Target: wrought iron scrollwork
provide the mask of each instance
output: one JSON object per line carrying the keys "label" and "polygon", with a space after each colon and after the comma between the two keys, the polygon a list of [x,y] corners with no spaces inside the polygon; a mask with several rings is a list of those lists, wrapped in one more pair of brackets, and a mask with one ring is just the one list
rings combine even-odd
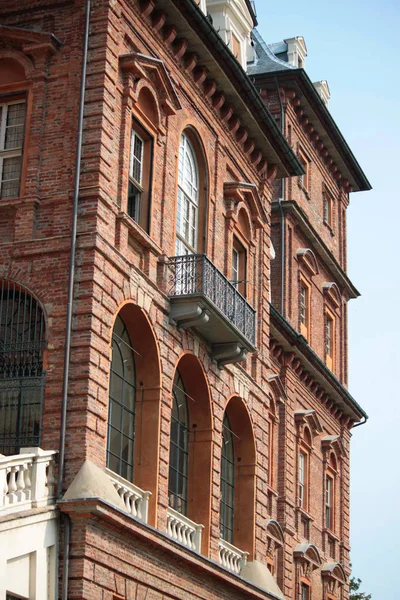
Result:
{"label": "wrought iron scrollwork", "polygon": [[254,345],[255,341],[255,310],[240,293],[237,289],[217,268],[208,258],[205,254],[190,254],[182,256],[169,257],[171,276],[169,296],[180,296],[203,295],[212,301],[215,305],[236,328]]}

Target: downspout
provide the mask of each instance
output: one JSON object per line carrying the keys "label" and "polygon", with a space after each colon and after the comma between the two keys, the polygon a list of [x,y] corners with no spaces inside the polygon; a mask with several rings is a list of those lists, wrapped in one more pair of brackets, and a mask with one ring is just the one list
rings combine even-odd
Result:
{"label": "downspout", "polygon": [[[79,192],[82,146],[83,121],[87,60],[88,52],[90,5],[90,0],[86,0],[81,77],[77,140],[77,150],[76,154],[72,221],[69,278],[65,343],[64,348],[64,363],[61,420],[57,490],[57,498],[61,498],[65,461],[65,447],[68,392],[72,326],[76,248],[77,232],[77,223]],[[63,560],[63,570],[61,596],[61,600],[68,600],[69,554],[70,545],[71,525],[69,515],[63,514],[64,527]]]}
{"label": "downspout", "polygon": [[357,423],[352,426],[352,430],[353,429],[359,426],[366,424],[367,421],[367,417],[364,417],[364,420]]}
{"label": "downspout", "polygon": [[[281,217],[281,311],[281,315],[285,318],[285,293],[286,283],[285,260],[285,218],[282,203],[285,198],[285,179],[281,178],[281,195],[278,201]],[[280,121],[281,125],[281,132],[284,138],[285,134],[285,115],[283,105],[280,94],[277,78],[275,77],[275,82],[277,94],[280,106],[281,117]]]}
{"label": "downspout", "polygon": [[83,119],[85,93],[86,69],[88,51],[90,0],[86,0],[85,19],[82,63],[78,125],[77,142],[77,149],[75,165],[73,208],[71,235],[70,264],[69,275],[67,313],[65,342],[64,347],[64,358],[63,381],[60,437],[57,489],[57,498],[61,498],[64,471],[65,457],[66,422],[67,410],[71,341],[74,287],[77,224],[78,204],[82,145]]}

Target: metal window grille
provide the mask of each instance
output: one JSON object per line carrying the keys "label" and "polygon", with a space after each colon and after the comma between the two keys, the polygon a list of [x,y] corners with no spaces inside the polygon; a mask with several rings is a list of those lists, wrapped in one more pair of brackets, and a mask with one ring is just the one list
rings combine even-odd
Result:
{"label": "metal window grille", "polygon": [[0,104],[0,198],[4,199],[18,196],[19,192],[22,160],[22,151],[24,136],[26,109],[26,100],[16,100],[6,103]]}
{"label": "metal window grille", "polygon": [[168,491],[169,495],[169,505],[175,510],[184,515],[187,515],[188,484],[189,431],[189,422],[187,398],[183,382],[178,370],[174,382],[171,422],[169,473]]}
{"label": "metal window grille", "polygon": [[112,358],[110,380],[107,449],[107,467],[129,481],[133,481],[134,467],[134,449],[136,402],[136,374],[134,354],[128,332],[122,319],[118,315],[114,327],[112,345]]}
{"label": "metal window grille", "polygon": [[223,425],[221,463],[221,470],[220,491],[221,495],[220,506],[220,530],[221,538],[230,543],[233,543],[234,537],[234,504],[235,482],[235,476],[234,472],[235,468],[234,459],[234,442],[233,435],[227,415],[224,415]]}
{"label": "metal window grille", "polygon": [[39,303],[19,285],[0,279],[0,453],[8,455],[18,453],[21,447],[40,446],[43,397],[45,374],[43,367],[43,352],[46,346],[44,315]]}

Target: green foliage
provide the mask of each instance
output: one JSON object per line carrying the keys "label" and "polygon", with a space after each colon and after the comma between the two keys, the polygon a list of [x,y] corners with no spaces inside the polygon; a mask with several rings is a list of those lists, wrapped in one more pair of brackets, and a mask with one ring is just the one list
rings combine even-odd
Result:
{"label": "green foliage", "polygon": [[351,577],[350,582],[350,600],[371,600],[372,597],[371,594],[366,594],[362,592],[359,592],[359,589],[362,583],[362,581],[361,580],[357,578]]}

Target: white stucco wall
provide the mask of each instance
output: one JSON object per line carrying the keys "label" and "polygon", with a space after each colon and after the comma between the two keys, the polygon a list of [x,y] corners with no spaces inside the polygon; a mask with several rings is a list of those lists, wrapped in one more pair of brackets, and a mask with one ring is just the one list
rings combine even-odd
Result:
{"label": "white stucco wall", "polygon": [[58,526],[58,511],[53,507],[48,507],[44,509],[33,509],[22,514],[16,513],[0,518],[0,600],[5,600],[7,592],[31,600],[56,600],[56,573]]}

